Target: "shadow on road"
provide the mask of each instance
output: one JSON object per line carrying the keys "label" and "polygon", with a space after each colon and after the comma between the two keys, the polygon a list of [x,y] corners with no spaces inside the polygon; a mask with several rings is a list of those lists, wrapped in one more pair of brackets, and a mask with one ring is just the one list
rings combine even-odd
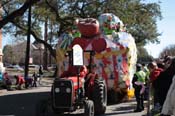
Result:
{"label": "shadow on road", "polygon": [[[35,92],[25,93],[16,94],[6,95],[0,96],[0,116],[36,116],[35,113],[37,108],[36,107],[39,101],[40,101],[44,99],[48,99],[50,95],[50,92],[48,91],[43,91],[45,92],[39,91]],[[120,116],[125,114],[129,114],[133,113],[133,110],[136,106],[136,104],[133,99],[126,102],[120,104],[120,103],[116,105],[109,105],[107,108],[107,112],[103,115],[99,115],[102,116]],[[83,116],[82,112],[77,112],[79,113],[64,114],[64,116]],[[53,114],[52,114],[48,116],[57,116]]]}
{"label": "shadow on road", "polygon": [[128,114],[133,113],[133,109],[136,107],[135,104],[134,104],[127,106],[123,106],[115,108],[111,113],[107,113],[104,115],[102,116],[111,116],[115,115]]}
{"label": "shadow on road", "polygon": [[36,102],[37,104],[39,100],[43,99],[47,99],[50,93],[48,92],[39,92],[37,93],[28,93],[16,94],[10,95],[0,96],[0,116],[8,116],[6,115],[11,116],[35,116]]}

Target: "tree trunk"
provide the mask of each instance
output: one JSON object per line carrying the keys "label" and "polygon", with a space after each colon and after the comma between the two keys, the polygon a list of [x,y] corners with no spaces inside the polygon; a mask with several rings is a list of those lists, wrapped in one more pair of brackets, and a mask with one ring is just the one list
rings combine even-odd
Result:
{"label": "tree trunk", "polygon": [[[52,47],[52,43],[53,33],[53,26],[51,21],[50,28],[51,32],[50,37],[50,44]],[[52,62],[52,57],[50,51],[49,53],[49,63],[51,66]]]}
{"label": "tree trunk", "polygon": [[25,77],[28,77],[28,67],[29,63],[30,51],[30,39],[31,25],[31,6],[29,7],[28,18],[28,30],[27,39],[26,52],[25,65],[25,75],[24,73]]}
{"label": "tree trunk", "polygon": [[[43,69],[46,70],[47,70],[48,58],[48,54],[47,49],[48,48],[44,47],[43,61]],[[45,29],[44,34],[44,41],[47,42],[48,38],[48,19],[46,18],[44,29]]]}

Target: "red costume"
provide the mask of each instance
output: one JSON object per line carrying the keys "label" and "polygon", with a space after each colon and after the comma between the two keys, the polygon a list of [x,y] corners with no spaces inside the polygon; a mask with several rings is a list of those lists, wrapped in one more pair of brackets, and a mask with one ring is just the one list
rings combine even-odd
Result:
{"label": "red costume", "polygon": [[20,85],[25,83],[25,81],[23,77],[19,75],[18,74],[17,83],[18,84]]}
{"label": "red costume", "polygon": [[153,70],[150,75],[150,81],[153,82],[154,82],[163,70],[162,68],[157,68]]}

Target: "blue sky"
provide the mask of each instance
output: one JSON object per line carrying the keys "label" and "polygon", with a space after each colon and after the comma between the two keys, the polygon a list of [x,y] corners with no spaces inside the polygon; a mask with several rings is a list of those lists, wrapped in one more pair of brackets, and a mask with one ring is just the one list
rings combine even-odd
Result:
{"label": "blue sky", "polygon": [[[156,58],[157,58],[160,52],[166,47],[170,45],[175,44],[174,37],[175,39],[175,28],[174,30],[175,26],[175,0],[161,0],[159,1],[161,1],[161,10],[163,18],[162,20],[157,22],[158,27],[158,31],[163,34],[159,37],[159,38],[161,42],[159,43],[161,44],[150,44],[146,46],[145,47],[150,55],[151,55]],[[3,41],[3,45],[4,45],[11,43],[12,45],[12,40],[6,39],[10,37],[4,37]],[[146,0],[144,1],[149,2],[158,2],[159,0]]]}
{"label": "blue sky", "polygon": [[[158,27],[158,31],[163,34],[159,37],[161,42],[159,43],[161,44],[150,44],[145,47],[148,51],[148,53],[152,55],[153,57],[157,58],[160,52],[166,47],[170,45],[174,45],[175,43],[175,28],[174,30],[175,26],[175,8],[174,3],[175,5],[175,0],[161,0],[161,10],[163,18],[162,20],[157,22]],[[149,0],[152,2],[156,2],[159,0]]]}

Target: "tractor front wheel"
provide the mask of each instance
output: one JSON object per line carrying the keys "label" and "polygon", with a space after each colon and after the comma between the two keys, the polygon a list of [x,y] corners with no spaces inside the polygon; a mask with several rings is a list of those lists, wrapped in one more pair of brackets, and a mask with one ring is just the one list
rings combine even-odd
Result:
{"label": "tractor front wheel", "polygon": [[92,99],[94,103],[95,110],[95,114],[99,114],[97,115],[103,114],[105,113],[107,105],[107,88],[106,84],[104,80],[96,79],[94,81],[94,87],[92,97]]}
{"label": "tractor front wheel", "polygon": [[92,100],[89,100],[85,101],[85,107],[84,112],[84,116],[94,116],[94,104]]}

